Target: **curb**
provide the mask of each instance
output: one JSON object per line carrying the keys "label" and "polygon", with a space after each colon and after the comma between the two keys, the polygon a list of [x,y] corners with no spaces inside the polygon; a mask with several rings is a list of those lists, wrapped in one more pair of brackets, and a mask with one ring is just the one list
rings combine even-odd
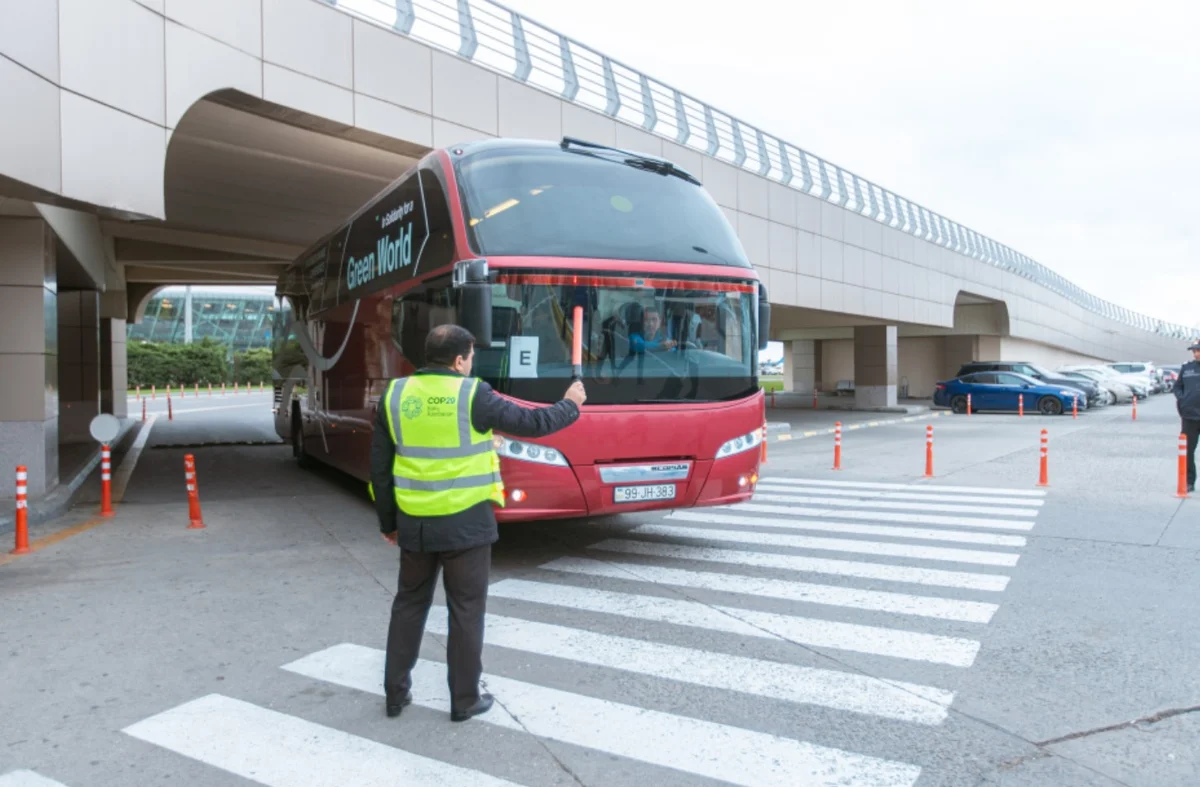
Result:
{"label": "curb", "polygon": [[[29,503],[27,520],[30,527],[54,520],[62,516],[73,504],[80,490],[86,481],[100,465],[101,449],[98,443],[94,450],[94,455],[69,480],[60,478],[60,482],[49,495]],[[128,416],[123,419],[122,430],[111,444],[114,459],[127,448],[125,444],[130,436],[138,433],[134,426],[140,426],[140,420]],[[0,534],[10,533],[14,530],[15,520],[14,515],[10,512],[0,516]]]}
{"label": "curb", "polygon": [[[939,410],[901,418],[868,421],[855,424],[843,424],[842,432],[906,423],[921,421],[931,418],[936,418],[952,414],[947,410]],[[794,433],[790,432],[772,437],[768,436],[767,442],[776,442],[800,440],[825,435],[831,435],[835,433],[835,427],[822,430],[810,430]]]}

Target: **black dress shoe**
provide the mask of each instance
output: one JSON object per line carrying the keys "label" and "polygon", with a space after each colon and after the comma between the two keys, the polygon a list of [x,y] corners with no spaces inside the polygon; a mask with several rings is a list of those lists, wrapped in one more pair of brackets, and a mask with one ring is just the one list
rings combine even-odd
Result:
{"label": "black dress shoe", "polygon": [[396,702],[389,699],[386,704],[386,715],[390,718],[400,715],[402,709],[411,703],[413,698],[410,690],[403,698]]}
{"label": "black dress shoe", "polygon": [[460,722],[465,721],[473,717],[487,712],[493,705],[494,700],[493,696],[487,693],[483,693],[477,702],[466,710],[461,711],[451,710],[451,720],[455,722]]}

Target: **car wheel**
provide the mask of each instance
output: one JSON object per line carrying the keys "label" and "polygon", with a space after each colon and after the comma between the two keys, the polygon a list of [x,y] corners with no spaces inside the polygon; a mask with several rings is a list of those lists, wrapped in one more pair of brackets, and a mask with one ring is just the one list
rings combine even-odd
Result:
{"label": "car wheel", "polygon": [[1044,415],[1060,415],[1063,411],[1063,405],[1060,400],[1052,396],[1047,396],[1040,399],[1037,406],[1040,413]]}
{"label": "car wheel", "polygon": [[306,453],[305,442],[301,419],[298,413],[293,413],[291,433],[292,441],[292,450],[293,456],[299,466],[303,468],[311,466],[311,461],[310,456]]}
{"label": "car wheel", "polygon": [[967,397],[960,395],[952,398],[950,403],[950,407],[953,413],[958,414],[965,414],[967,411]]}
{"label": "car wheel", "polygon": [[1114,392],[1110,390],[1105,390],[1105,399],[1106,405],[1111,406],[1117,404],[1117,398]]}

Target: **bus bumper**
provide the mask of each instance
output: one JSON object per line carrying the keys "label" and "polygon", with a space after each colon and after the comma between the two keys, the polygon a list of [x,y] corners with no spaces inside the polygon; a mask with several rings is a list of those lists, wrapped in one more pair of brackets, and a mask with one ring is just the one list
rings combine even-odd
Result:
{"label": "bus bumper", "polygon": [[718,460],[693,461],[689,478],[676,483],[675,498],[633,503],[615,502],[615,484],[606,483],[601,479],[599,466],[554,467],[502,459],[506,506],[495,510],[499,522],[604,516],[660,510],[727,505],[748,501],[752,497],[758,478],[761,451],[753,450]]}

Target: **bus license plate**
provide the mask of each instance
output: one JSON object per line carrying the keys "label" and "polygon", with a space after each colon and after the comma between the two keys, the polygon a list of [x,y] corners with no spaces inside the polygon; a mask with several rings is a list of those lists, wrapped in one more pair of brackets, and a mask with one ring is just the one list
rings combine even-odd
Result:
{"label": "bus license plate", "polygon": [[631,503],[673,499],[676,494],[676,484],[660,484],[658,485],[620,486],[614,488],[614,503]]}

